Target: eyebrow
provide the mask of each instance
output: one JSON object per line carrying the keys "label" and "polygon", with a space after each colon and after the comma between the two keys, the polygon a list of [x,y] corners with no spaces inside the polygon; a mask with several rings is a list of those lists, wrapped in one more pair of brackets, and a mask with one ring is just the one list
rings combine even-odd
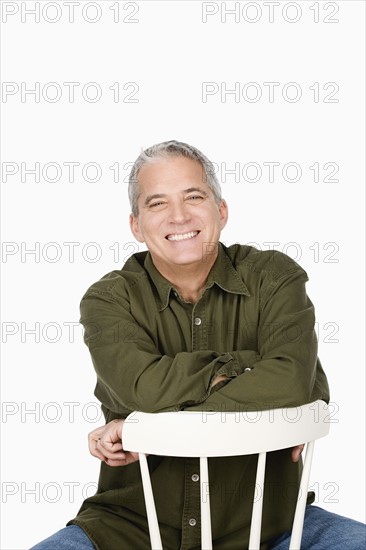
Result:
{"label": "eyebrow", "polygon": [[[208,193],[199,187],[191,187],[182,191],[183,194],[188,194],[192,192],[198,192],[206,197],[208,197]],[[168,196],[165,194],[152,194],[147,196],[144,202],[144,205],[147,206],[151,201],[155,199],[165,198]]]}

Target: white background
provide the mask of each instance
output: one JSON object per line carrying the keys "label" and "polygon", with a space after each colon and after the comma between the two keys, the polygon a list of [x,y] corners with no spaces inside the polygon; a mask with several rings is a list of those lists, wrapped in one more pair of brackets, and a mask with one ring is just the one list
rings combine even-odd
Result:
{"label": "white background", "polygon": [[[79,323],[79,301],[88,286],[107,272],[121,267],[129,254],[142,249],[129,233],[126,177],[141,148],[171,138],[194,144],[218,165],[223,193],[229,204],[231,219],[221,238],[226,243],[255,243],[263,249],[273,246],[295,258],[309,273],[308,293],[316,307],[319,338],[319,354],[331,385],[332,416],[331,435],[316,445],[311,487],[318,492],[318,503],[326,509],[364,521],[364,224],[364,3],[360,1],[316,2],[278,2],[271,23],[267,2],[238,2],[238,14],[225,14],[225,4],[190,1],[84,2],[74,3],[74,21],[65,2],[39,2],[39,22],[25,10],[34,9],[36,2],[2,2],[3,162],[2,204],[3,278],[2,303],[2,550],[26,549],[58,529],[75,516],[84,498],[94,493],[100,464],[87,453],[87,433],[103,423],[93,394],[95,376]],[[32,168],[40,162],[40,182],[24,170]],[[77,83],[73,102],[64,81]],[[78,162],[72,182],[66,163]],[[270,182],[268,162],[279,163]],[[117,103],[111,86],[118,82],[121,91]],[[23,92],[39,86],[39,99]],[[119,181],[115,182],[111,165],[120,166]],[[205,81],[215,93],[202,97]],[[265,82],[276,82],[273,99]],[[239,95],[219,93],[237,87]],[[314,164],[319,163],[319,182],[315,179]],[[241,174],[225,173],[236,165]],[[234,2],[226,2],[226,9],[236,8]],[[339,171],[327,181],[335,165]],[[93,102],[97,88],[102,96]],[[119,3],[119,22],[114,20]]]}

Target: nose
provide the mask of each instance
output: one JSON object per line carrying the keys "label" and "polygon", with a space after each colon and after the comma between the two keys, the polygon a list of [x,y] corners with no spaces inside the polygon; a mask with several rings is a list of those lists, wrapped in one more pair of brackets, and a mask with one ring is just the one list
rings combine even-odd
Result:
{"label": "nose", "polygon": [[190,220],[190,215],[189,210],[186,206],[184,202],[179,200],[171,203],[170,208],[169,217],[171,223],[179,224],[180,225],[185,223]]}

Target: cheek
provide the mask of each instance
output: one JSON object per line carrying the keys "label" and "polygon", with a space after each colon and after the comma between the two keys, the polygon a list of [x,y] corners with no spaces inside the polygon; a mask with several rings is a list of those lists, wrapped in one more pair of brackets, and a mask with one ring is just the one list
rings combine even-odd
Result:
{"label": "cheek", "polygon": [[220,231],[223,225],[223,221],[219,213],[220,212],[214,211],[208,219],[207,217],[207,226],[211,226],[213,231]]}
{"label": "cheek", "polygon": [[225,217],[224,219],[220,219],[219,226],[220,226],[220,230],[222,230],[226,225],[227,220]]}
{"label": "cheek", "polygon": [[159,224],[158,224],[156,219],[151,219],[147,220],[144,220],[144,223],[140,225],[140,234],[143,238],[145,243],[146,242],[153,242],[157,240],[160,233],[159,232]]}
{"label": "cheek", "polygon": [[139,242],[143,242],[145,241],[143,228],[140,223],[136,222],[133,227],[133,233],[135,237]]}

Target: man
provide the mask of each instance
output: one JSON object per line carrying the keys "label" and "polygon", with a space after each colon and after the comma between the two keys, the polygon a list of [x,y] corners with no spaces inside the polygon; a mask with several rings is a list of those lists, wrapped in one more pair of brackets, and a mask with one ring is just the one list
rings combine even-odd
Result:
{"label": "man", "polygon": [[[286,255],[271,251],[261,252],[249,246],[235,245],[227,248],[218,241],[228,218],[228,211],[211,163],[200,151],[187,144],[171,141],[150,147],[138,157],[130,174],[131,229],[136,239],[146,244],[148,251],[134,254],[120,271],[114,271],[89,288],[81,301],[81,321],[85,328],[85,341],[89,348],[97,375],[96,397],[101,401],[106,424],[89,434],[90,453],[102,461],[97,494],[85,500],[77,516],[60,532],[36,546],[37,550],[56,548],[124,550],[149,548],[149,537],[137,454],[123,450],[123,419],[134,410],[150,412],[189,410],[244,411],[301,405],[318,399],[329,400],[327,380],[317,356],[317,345],[314,333],[314,308],[305,291],[307,276],[303,269]],[[200,547],[198,460],[150,456],[149,462],[163,544],[168,549],[196,549]],[[233,550],[247,547],[257,457],[210,458],[211,501],[214,549]],[[298,446],[268,454],[264,497],[261,548],[287,548],[301,470],[301,441]],[[304,548],[360,549],[364,547],[364,525],[308,505],[304,529]],[[314,495],[309,493],[308,503],[314,502]]]}

